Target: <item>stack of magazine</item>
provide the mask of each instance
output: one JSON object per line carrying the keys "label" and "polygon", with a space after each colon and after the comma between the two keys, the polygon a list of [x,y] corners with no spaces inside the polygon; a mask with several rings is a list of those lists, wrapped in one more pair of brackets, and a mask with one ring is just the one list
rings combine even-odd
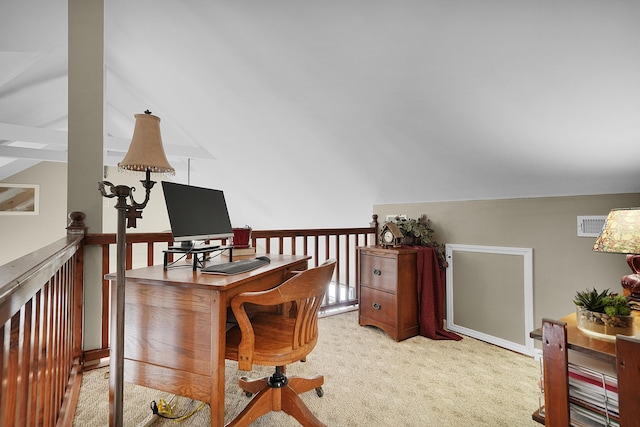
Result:
{"label": "stack of magazine", "polygon": [[569,363],[568,367],[569,383],[570,409],[572,421],[576,426],[619,426],[619,413],[617,379],[604,373],[582,366]]}
{"label": "stack of magazine", "polygon": [[[571,425],[575,427],[619,427],[619,413],[617,379],[613,374],[569,362],[568,367],[569,393]],[[544,416],[544,397],[543,382],[541,378],[540,414]],[[543,372],[541,365],[541,376]]]}

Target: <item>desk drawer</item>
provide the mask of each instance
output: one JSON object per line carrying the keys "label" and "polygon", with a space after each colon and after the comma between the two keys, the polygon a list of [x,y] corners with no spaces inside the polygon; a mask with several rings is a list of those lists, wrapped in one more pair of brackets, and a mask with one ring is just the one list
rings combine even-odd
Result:
{"label": "desk drawer", "polygon": [[363,253],[360,260],[360,285],[395,293],[397,288],[398,266],[397,258],[393,257],[375,256]]}
{"label": "desk drawer", "polygon": [[360,304],[360,315],[372,319],[390,326],[394,328],[397,327],[397,299],[395,295],[385,292],[365,287],[361,287]]}

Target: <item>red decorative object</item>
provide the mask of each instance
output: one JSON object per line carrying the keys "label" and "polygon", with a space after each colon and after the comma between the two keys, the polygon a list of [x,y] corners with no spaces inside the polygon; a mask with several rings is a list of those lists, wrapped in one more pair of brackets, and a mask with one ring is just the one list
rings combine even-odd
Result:
{"label": "red decorative object", "polygon": [[252,229],[249,227],[245,227],[243,228],[232,228],[233,234],[234,234],[233,239],[233,248],[247,248],[251,245],[249,245],[251,234]]}
{"label": "red decorative object", "polygon": [[628,296],[631,301],[640,302],[640,255],[627,255],[627,262],[629,266],[633,272],[633,274],[622,276],[621,284],[624,290],[623,292],[625,296]]}

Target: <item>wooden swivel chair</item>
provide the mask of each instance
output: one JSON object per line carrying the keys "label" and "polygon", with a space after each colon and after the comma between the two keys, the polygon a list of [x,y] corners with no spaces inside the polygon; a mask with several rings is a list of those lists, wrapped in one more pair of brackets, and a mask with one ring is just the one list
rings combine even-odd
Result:
{"label": "wooden swivel chair", "polygon": [[[320,375],[308,379],[297,377],[286,378],[285,365],[302,360],[310,353],[317,343],[318,332],[317,315],[334,271],[336,260],[329,260],[320,266],[300,272],[277,287],[266,291],[241,293],[232,298],[231,307],[239,325],[227,331],[226,358],[238,361],[238,369],[247,371],[252,369],[253,364],[276,367],[273,376],[251,381],[244,377],[239,380],[240,387],[248,394],[255,394],[252,400],[228,426],[247,426],[261,416],[273,411],[283,411],[297,419],[303,426],[326,426],[311,413],[298,394],[314,389],[321,397],[324,378]],[[256,304],[262,306],[280,306],[283,313],[267,312],[259,312],[250,318],[245,310],[245,303]]]}

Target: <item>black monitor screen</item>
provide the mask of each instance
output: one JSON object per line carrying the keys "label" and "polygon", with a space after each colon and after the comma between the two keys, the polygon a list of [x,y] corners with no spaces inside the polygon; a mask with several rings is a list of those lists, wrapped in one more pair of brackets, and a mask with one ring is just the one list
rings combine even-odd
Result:
{"label": "black monitor screen", "polygon": [[174,241],[187,241],[229,238],[233,236],[232,228],[223,191],[163,181],[162,185],[170,223]]}

